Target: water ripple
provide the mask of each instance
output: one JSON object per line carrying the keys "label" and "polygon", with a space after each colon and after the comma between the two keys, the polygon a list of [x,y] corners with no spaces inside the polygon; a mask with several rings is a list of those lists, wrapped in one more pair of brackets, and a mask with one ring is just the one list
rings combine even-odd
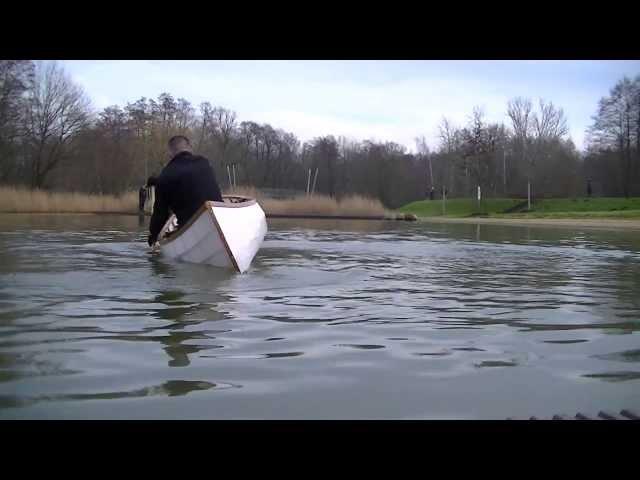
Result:
{"label": "water ripple", "polygon": [[[640,242],[633,234],[498,226],[403,224],[396,222],[270,222],[270,232],[250,271],[243,276],[202,266],[169,263],[147,253],[145,233],[135,217],[42,218],[0,217],[0,328],[0,417],[99,416],[109,414],[100,404],[120,405],[124,416],[247,418],[350,418],[499,418],[528,415],[524,410],[575,411],[593,401],[598,409],[634,407],[640,401],[639,374],[632,368],[640,359]],[[127,409],[133,399],[146,407]]]}

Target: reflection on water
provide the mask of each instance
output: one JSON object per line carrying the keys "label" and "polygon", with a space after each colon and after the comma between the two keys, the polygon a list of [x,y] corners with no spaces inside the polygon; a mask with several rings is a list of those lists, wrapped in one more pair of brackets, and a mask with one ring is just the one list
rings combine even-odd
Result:
{"label": "reflection on water", "polygon": [[248,274],[242,275],[205,266],[171,263],[147,251],[145,220],[134,216],[0,215],[0,418],[498,418],[552,414],[563,411],[635,408],[640,404],[640,238],[635,232],[476,225],[373,222],[273,220],[264,245]]}
{"label": "reflection on water", "polygon": [[24,406],[42,401],[103,400],[110,400],[126,398],[144,397],[156,395],[175,396],[182,396],[194,391],[208,390],[214,388],[218,389],[229,388],[233,388],[233,385],[217,385],[209,382],[199,381],[171,380],[159,385],[140,388],[135,390],[87,394],[76,394],[45,396],[34,398],[22,398],[14,396],[0,396],[0,407],[15,407]]}

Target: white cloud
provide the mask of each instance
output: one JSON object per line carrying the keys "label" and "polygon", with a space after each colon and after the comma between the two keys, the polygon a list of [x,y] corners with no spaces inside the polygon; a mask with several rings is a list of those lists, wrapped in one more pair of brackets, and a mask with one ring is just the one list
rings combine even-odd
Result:
{"label": "white cloud", "polygon": [[395,141],[413,149],[415,136],[424,134],[432,147],[437,143],[437,126],[444,115],[459,125],[464,124],[475,105],[483,106],[489,121],[507,121],[505,114],[507,100],[514,96],[544,97],[564,108],[570,123],[572,137],[579,147],[598,100],[624,72],[640,72],[640,62],[410,62],[343,62],[321,61],[312,62],[230,61],[220,62],[172,61],[99,61],[95,62],[65,62],[76,80],[87,90],[97,108],[134,101],[142,96],[155,98],[164,91],[189,99],[196,107],[203,100],[235,110],[240,120],[267,122],[275,127],[291,131],[304,140],[325,134],[345,135],[357,138]]}

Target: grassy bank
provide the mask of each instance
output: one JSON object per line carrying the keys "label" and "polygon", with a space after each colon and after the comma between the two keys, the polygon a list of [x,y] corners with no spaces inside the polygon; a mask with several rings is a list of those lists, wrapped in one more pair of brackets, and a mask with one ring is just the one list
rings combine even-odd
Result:
{"label": "grassy bank", "polygon": [[[503,198],[495,198],[482,200],[479,208],[476,200],[468,198],[456,198],[452,199],[447,199],[445,203],[446,212],[446,216],[451,217],[466,217],[477,213],[492,214],[501,212],[518,204],[522,200]],[[412,213],[419,217],[431,217],[443,215],[443,204],[442,200],[424,200],[410,203],[400,208],[399,211],[405,213]]]}
{"label": "grassy bank", "polygon": [[493,218],[507,218],[554,219],[581,219],[585,218],[600,219],[640,219],[640,209],[638,210],[604,211],[591,211],[543,212],[533,211],[529,213],[499,214],[490,215]]}
{"label": "grassy bank", "polygon": [[[514,199],[489,199],[483,200],[480,211],[474,199],[451,199],[446,201],[446,217],[455,218],[469,217],[480,212],[490,217],[506,219],[513,218],[524,219],[528,218],[545,219],[582,219],[586,218],[601,219],[607,218],[616,219],[640,219],[640,198],[620,198],[602,197],[598,198],[580,198],[548,199],[536,201],[532,206],[532,211],[522,211],[515,213],[503,213],[508,209],[523,201]],[[419,217],[432,217],[443,216],[441,200],[424,200],[406,205],[399,210],[403,212],[413,213]]]}
{"label": "grassy bank", "polygon": [[570,214],[579,216],[590,215],[597,217],[604,215],[613,217],[624,216],[639,216],[640,210],[640,197],[625,198],[613,197],[600,197],[596,198],[583,198],[547,199],[536,202],[533,206],[532,211],[527,215],[548,215],[552,217],[558,214]]}
{"label": "grassy bank", "polygon": [[[77,193],[49,192],[3,187],[0,190],[0,213],[121,213],[136,214],[138,205],[138,193],[130,192],[118,197],[109,195],[92,195]],[[252,188],[238,188],[223,194],[243,195],[258,199],[266,214],[281,215],[368,216],[374,217],[385,216],[387,212],[378,200],[356,196],[347,197],[340,201],[323,195],[315,195],[311,197],[302,196],[295,199],[283,200],[266,198],[260,191]]]}

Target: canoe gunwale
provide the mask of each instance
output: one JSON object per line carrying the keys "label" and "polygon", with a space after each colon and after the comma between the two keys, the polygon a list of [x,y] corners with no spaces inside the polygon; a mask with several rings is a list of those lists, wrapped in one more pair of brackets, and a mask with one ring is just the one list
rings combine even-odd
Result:
{"label": "canoe gunwale", "polygon": [[243,201],[234,203],[230,202],[226,202],[208,201],[211,205],[215,207],[232,208],[241,208],[250,206],[256,204],[257,202],[255,199],[247,197],[234,195],[226,195],[222,198],[235,199],[239,199]]}
{"label": "canoe gunwale", "polygon": [[[165,237],[158,241],[159,245],[162,246],[166,245],[179,237],[183,233],[207,210],[211,211],[211,207],[238,208],[248,207],[257,204],[256,200],[248,197],[238,196],[223,196],[223,198],[230,198],[241,199],[245,201],[235,203],[231,203],[211,201],[206,201],[191,217],[184,226],[179,228],[179,229],[175,234],[170,236],[169,238]],[[213,216],[219,233],[224,237],[214,214]],[[226,240],[224,240],[224,241],[226,245]]]}
{"label": "canoe gunwale", "polygon": [[[170,243],[180,237],[183,233],[189,229],[191,225],[197,221],[200,216],[208,209],[208,202],[205,202],[191,217],[184,226],[180,227],[178,231],[174,234],[168,237],[164,237],[158,242],[160,246],[164,246]],[[169,220],[172,218],[170,216]]]}

